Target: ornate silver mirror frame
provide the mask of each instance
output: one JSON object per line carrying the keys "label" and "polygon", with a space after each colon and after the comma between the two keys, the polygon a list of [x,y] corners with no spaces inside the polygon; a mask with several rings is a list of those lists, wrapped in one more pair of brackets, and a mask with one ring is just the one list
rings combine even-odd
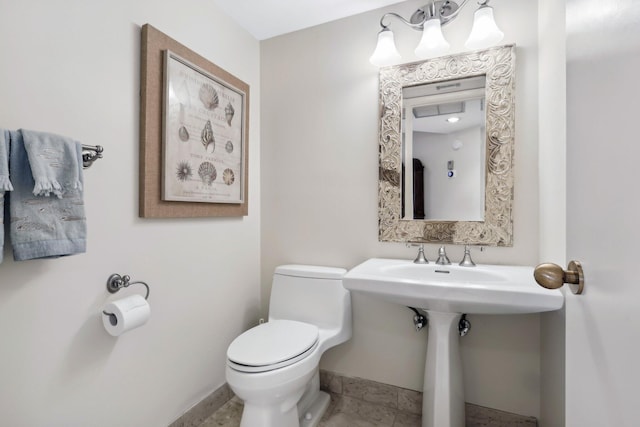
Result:
{"label": "ornate silver mirror frame", "polygon": [[[380,73],[379,194],[379,240],[386,242],[409,242],[469,244],[500,246],[512,246],[513,234],[512,210],[514,181],[513,170],[513,161],[515,126],[515,45],[508,45],[469,53],[436,58],[431,60],[382,68]],[[484,221],[441,221],[405,220],[401,218],[401,156],[402,144],[401,131],[402,91],[403,87],[469,77],[486,75],[486,177]]]}

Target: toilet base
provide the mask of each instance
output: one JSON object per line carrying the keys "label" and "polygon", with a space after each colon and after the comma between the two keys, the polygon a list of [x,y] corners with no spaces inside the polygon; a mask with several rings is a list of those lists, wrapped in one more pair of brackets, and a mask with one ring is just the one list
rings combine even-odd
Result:
{"label": "toilet base", "polygon": [[291,408],[283,412],[279,407],[274,408],[269,406],[253,405],[245,403],[242,416],[240,427],[254,427],[258,426],[265,427],[316,427],[326,411],[330,402],[330,396],[325,392],[320,391],[314,400],[304,414],[298,414],[297,405],[288,405]]}
{"label": "toilet base", "polygon": [[330,403],[330,397],[328,393],[320,391],[314,401],[304,414],[299,414],[300,418],[299,423],[300,427],[316,427],[319,423],[321,419],[326,411]]}
{"label": "toilet base", "polygon": [[284,403],[281,407],[269,405],[258,405],[245,402],[241,420],[240,427],[299,427],[298,413],[297,408],[294,402]]}

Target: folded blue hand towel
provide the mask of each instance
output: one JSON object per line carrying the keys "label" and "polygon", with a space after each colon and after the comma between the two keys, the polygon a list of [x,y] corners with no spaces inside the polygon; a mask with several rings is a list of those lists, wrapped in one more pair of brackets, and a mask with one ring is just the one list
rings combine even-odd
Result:
{"label": "folded blue hand towel", "polygon": [[3,259],[4,231],[4,206],[5,192],[14,190],[9,179],[9,165],[8,161],[9,155],[9,144],[10,136],[8,131],[0,129],[0,264]]}
{"label": "folded blue hand towel", "polygon": [[79,144],[70,138],[48,133],[26,130],[22,130],[24,146],[27,153],[34,181],[33,194],[37,196],[48,196],[52,193],[61,199],[66,192],[78,189],[82,191],[82,183],[80,179],[82,159],[78,162],[75,153]]}
{"label": "folded blue hand towel", "polygon": [[12,185],[9,179],[9,165],[8,161],[9,157],[9,142],[10,136],[9,131],[0,129],[0,191],[12,191],[13,189]]}
{"label": "folded blue hand towel", "polygon": [[[11,140],[10,147],[10,166],[11,178],[14,189],[10,196],[9,206],[11,221],[9,231],[15,261],[39,258],[56,257],[86,252],[86,222],[84,208],[82,185],[82,158],[81,145],[74,142],[73,151],[66,149],[67,143],[63,143],[66,148],[56,147],[52,141],[57,138],[46,139],[52,144],[51,153],[55,153],[55,169],[62,169],[54,176],[63,177],[59,197],[63,194],[64,198],[34,196],[35,181],[23,138],[23,131],[10,131]],[[79,185],[72,185],[71,176],[77,176]]]}

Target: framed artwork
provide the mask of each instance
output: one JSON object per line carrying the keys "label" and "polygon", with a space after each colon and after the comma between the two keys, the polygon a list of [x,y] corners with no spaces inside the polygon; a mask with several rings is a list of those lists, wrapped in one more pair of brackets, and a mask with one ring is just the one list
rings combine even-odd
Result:
{"label": "framed artwork", "polygon": [[217,78],[169,50],[164,50],[165,73],[163,123],[163,200],[174,201],[229,203],[242,203],[244,199],[242,180],[244,149],[243,119],[244,113],[244,92]]}
{"label": "framed artwork", "polygon": [[241,216],[248,214],[248,179],[249,85],[147,24],[142,27],[141,63],[140,190],[139,216],[146,218]]}

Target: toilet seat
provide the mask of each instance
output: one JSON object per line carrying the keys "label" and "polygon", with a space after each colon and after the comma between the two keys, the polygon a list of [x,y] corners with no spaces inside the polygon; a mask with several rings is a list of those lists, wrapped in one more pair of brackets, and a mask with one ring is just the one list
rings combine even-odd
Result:
{"label": "toilet seat", "polygon": [[319,333],[317,326],[302,322],[287,320],[273,320],[248,330],[237,337],[230,345],[227,352],[228,364],[232,369],[243,372],[254,373],[270,371],[291,365],[305,358],[315,350],[318,345]]}

